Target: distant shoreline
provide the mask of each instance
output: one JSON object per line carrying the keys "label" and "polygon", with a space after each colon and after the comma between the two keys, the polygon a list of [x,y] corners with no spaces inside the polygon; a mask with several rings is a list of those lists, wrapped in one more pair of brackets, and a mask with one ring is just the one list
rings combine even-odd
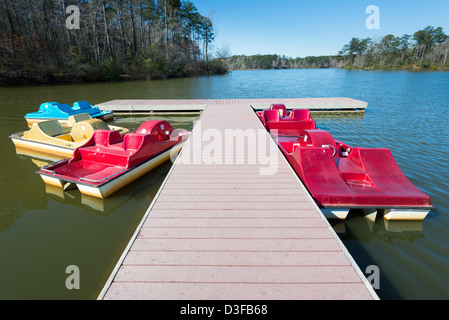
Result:
{"label": "distant shoreline", "polygon": [[19,86],[49,85],[68,84],[106,83],[137,81],[148,81],[172,79],[188,78],[205,76],[210,75],[222,75],[234,71],[255,71],[278,70],[301,70],[335,69],[353,71],[398,71],[421,72],[449,72],[449,67],[443,68],[424,68],[415,66],[411,68],[377,68],[367,67],[363,68],[355,67],[312,67],[290,68],[273,68],[269,69],[257,68],[233,69],[228,69],[227,72],[221,73],[197,74],[173,77],[164,77],[151,79],[138,77],[131,77],[128,75],[121,75],[120,78],[112,81],[101,79],[90,79],[73,78],[61,76],[57,78],[56,77],[50,80],[40,80],[36,78],[31,78],[27,77],[11,79],[0,79],[0,87]]}
{"label": "distant shoreline", "polygon": [[449,67],[443,68],[435,68],[437,69],[429,68],[423,68],[419,67],[413,68],[365,68],[352,67],[354,68],[346,67],[329,67],[325,68],[313,67],[306,68],[308,67],[304,67],[300,68],[292,68],[270,69],[261,69],[257,68],[251,69],[231,69],[227,70],[230,72],[235,71],[242,71],[277,70],[291,70],[302,69],[306,70],[315,69],[332,69],[351,70],[374,71],[407,71],[418,72],[423,71],[434,72],[443,71],[441,72],[448,71],[449,71]]}

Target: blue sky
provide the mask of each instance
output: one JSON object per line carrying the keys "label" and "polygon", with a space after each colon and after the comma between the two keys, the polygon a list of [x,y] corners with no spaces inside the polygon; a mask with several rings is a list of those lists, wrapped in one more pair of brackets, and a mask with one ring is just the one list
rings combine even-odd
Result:
{"label": "blue sky", "polygon": [[[441,27],[449,35],[449,0],[443,0],[338,0],[319,0],[313,1],[295,0],[191,0],[202,15],[210,17],[216,30],[214,47],[219,48],[227,46],[232,55],[243,54],[247,55],[258,54],[277,54],[292,57],[303,57],[313,55],[335,55],[353,37],[379,39],[388,34],[399,36],[406,34],[411,34],[428,26]],[[365,23],[370,14],[366,14],[366,8],[370,5],[376,5],[380,11],[380,29],[367,29]]]}

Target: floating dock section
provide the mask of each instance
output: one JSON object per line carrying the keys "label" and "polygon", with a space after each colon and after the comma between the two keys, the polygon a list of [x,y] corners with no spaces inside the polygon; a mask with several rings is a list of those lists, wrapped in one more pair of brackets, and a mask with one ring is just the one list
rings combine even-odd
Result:
{"label": "floating dock section", "polygon": [[[309,194],[258,119],[250,103],[236,100],[206,103],[189,139],[175,162],[97,299],[241,300],[346,299],[379,299],[373,289]],[[150,106],[155,101],[141,101],[141,106]],[[285,103],[283,98],[275,101]],[[245,138],[239,140],[243,131]],[[176,102],[166,102],[172,106]]]}
{"label": "floating dock section", "polygon": [[362,101],[343,97],[335,98],[293,98],[271,99],[207,99],[185,100],[113,100],[95,105],[102,110],[112,111],[115,113],[129,113],[133,114],[146,113],[183,113],[200,112],[210,105],[240,105],[246,108],[249,104],[255,110],[268,109],[272,103],[280,103],[285,104],[288,109],[308,109],[312,112],[364,112],[367,107],[367,103]]}

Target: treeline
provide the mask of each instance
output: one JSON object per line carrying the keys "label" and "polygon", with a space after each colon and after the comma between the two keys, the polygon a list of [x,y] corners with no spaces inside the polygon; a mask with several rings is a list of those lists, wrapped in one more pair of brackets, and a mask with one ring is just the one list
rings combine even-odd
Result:
{"label": "treeline", "polygon": [[292,58],[275,54],[265,55],[236,55],[222,59],[226,67],[231,70],[252,69],[282,69],[305,68],[328,68],[399,69],[422,69],[445,70],[449,69],[448,55],[449,51],[449,36],[445,34],[441,27],[436,28],[430,26],[416,32],[412,35],[406,34],[399,37],[390,34],[377,41],[370,38],[360,39],[355,37],[334,56],[313,56],[302,58]]}
{"label": "treeline", "polygon": [[342,67],[341,57],[335,56],[311,56],[303,58],[292,58],[284,56],[280,56],[275,54],[269,54],[265,55],[253,55],[249,56],[243,55],[236,55],[222,59],[224,64],[227,69],[232,70],[257,69],[285,69],[308,68],[331,68]]}
{"label": "treeline", "polygon": [[449,38],[440,26],[436,28],[429,26],[424,29],[416,32],[412,35],[406,34],[402,36],[386,35],[381,40],[375,41],[370,38],[360,39],[356,38],[352,38],[348,44],[345,44],[339,54],[343,59],[344,68],[385,69],[427,69],[442,70],[449,69],[448,52],[449,54]]}
{"label": "treeline", "polygon": [[[30,0],[24,1],[0,0],[0,82],[9,83],[35,82],[94,81],[124,79],[148,79],[174,77],[220,72],[224,72],[222,64],[216,61],[210,61],[210,46],[214,39],[214,29],[210,19],[200,14],[192,2],[183,0]],[[69,6],[79,9],[79,28],[74,27],[77,17]]]}

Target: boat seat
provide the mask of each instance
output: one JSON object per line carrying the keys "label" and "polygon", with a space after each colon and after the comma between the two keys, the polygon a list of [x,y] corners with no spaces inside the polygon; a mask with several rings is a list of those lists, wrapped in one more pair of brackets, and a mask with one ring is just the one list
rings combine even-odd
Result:
{"label": "boat seat", "polygon": [[264,110],[262,113],[262,117],[263,121],[266,125],[267,122],[279,122],[280,120],[280,113],[278,110],[274,109],[272,110]]}
{"label": "boat seat", "polygon": [[312,121],[310,110],[306,109],[293,109],[291,112],[290,116],[293,120],[300,121]]}
{"label": "boat seat", "polygon": [[278,110],[281,118],[282,117],[287,116],[287,110],[285,105],[283,104],[271,104],[269,110]]}
{"label": "boat seat", "polygon": [[79,102],[74,102],[73,106],[73,110],[75,110],[90,109],[92,107],[88,101],[77,101]]}
{"label": "boat seat", "polygon": [[62,143],[62,141],[74,142],[67,128],[63,128],[57,120],[48,120],[33,124],[30,130],[23,132],[23,138],[30,140],[36,141],[45,142],[52,144],[56,143],[57,144]]}
{"label": "boat seat", "polygon": [[72,158],[71,161],[83,160],[96,162],[109,165],[124,166],[126,165],[127,158],[129,157],[129,152],[124,152],[122,143],[123,139],[118,131],[100,129],[95,131],[92,137],[81,147],[76,149]]}
{"label": "boat seat", "polygon": [[56,107],[62,112],[68,114],[73,114],[74,112],[74,111],[69,105],[65,104],[60,104]]}
{"label": "boat seat", "polygon": [[173,131],[173,127],[167,121],[159,120],[149,120],[140,125],[136,132],[142,134],[149,134],[153,135],[160,141],[166,141],[170,140],[170,136]]}
{"label": "boat seat", "polygon": [[94,141],[94,145],[97,146],[109,147],[114,144],[116,144],[123,141],[122,137],[118,131],[110,130],[105,130],[101,129],[95,131],[93,137]]}
{"label": "boat seat", "polygon": [[73,127],[74,124],[78,122],[88,120],[93,118],[87,113],[79,113],[81,114],[76,114],[69,116],[67,124],[68,127]]}
{"label": "boat seat", "polygon": [[126,150],[138,150],[140,149],[142,145],[144,140],[145,134],[138,133],[134,132],[132,132],[125,135],[123,141],[123,149]]}
{"label": "boat seat", "polygon": [[55,108],[62,104],[58,103],[60,102],[49,102],[45,103],[42,103],[39,108],[38,113],[45,113],[51,108]]}
{"label": "boat seat", "polygon": [[338,151],[336,143],[334,139],[331,134],[327,131],[320,129],[314,129],[310,130],[304,130],[300,135],[297,140],[300,144],[313,147],[330,147],[333,151],[333,156],[338,155]]}
{"label": "boat seat", "polygon": [[315,123],[308,113],[311,113],[306,109],[302,110],[300,109],[292,111],[290,116],[285,117],[281,117],[279,110],[274,109],[272,110],[264,110],[262,113],[262,122],[266,128],[271,134],[288,135],[293,136],[297,136],[304,130],[311,129],[315,129],[316,127]]}
{"label": "boat seat", "polygon": [[99,119],[92,119],[89,115],[89,119],[84,121],[76,122],[73,126],[70,133],[74,141],[77,142],[85,140],[90,138],[94,133],[97,130],[103,129],[104,130],[109,130],[109,126],[101,120]]}
{"label": "boat seat", "polygon": [[64,134],[61,124],[58,121],[54,120],[50,120],[48,121],[43,121],[35,124],[47,135],[53,137]]}

